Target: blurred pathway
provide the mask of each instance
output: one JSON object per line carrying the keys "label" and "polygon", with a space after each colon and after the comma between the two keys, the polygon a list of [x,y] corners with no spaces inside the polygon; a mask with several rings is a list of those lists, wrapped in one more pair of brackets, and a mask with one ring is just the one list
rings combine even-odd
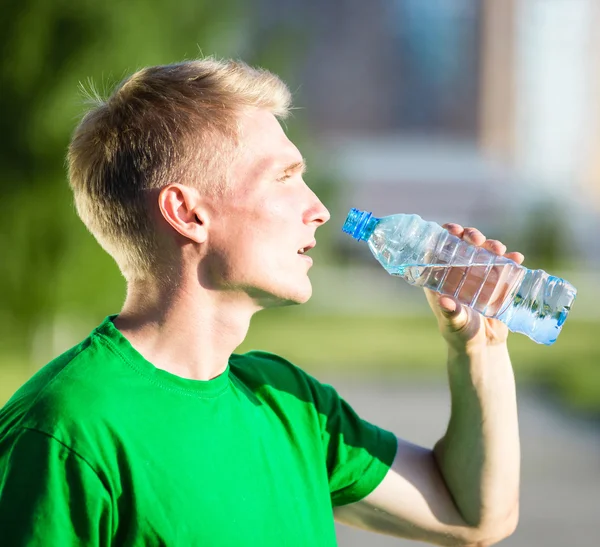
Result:
{"label": "blurred pathway", "polygon": [[[584,547],[600,544],[600,439],[600,428],[568,418],[530,390],[519,390],[519,409],[522,445],[522,480],[520,525],[514,535],[500,544],[507,547]],[[430,447],[444,432],[449,413],[449,398],[447,388],[444,384],[405,382],[357,383],[328,377],[321,379],[334,385],[340,393],[364,418],[389,429],[407,440]],[[339,547],[378,547],[420,545],[424,544],[394,539],[337,525]]]}

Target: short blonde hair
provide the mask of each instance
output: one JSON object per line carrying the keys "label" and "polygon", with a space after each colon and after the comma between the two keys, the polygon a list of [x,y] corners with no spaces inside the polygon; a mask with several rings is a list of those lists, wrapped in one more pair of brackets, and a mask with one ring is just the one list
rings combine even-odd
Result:
{"label": "short blonde hair", "polygon": [[288,88],[278,77],[263,69],[253,68],[240,61],[222,61],[208,58],[170,65],[149,67],[135,73],[121,82],[106,101],[95,95],[92,108],[86,113],[74,132],[68,151],[69,182],[74,194],[75,205],[80,218],[99,243],[116,261],[126,279],[146,278],[155,274],[160,250],[147,192],[174,182],[200,187],[208,191],[222,192],[227,186],[227,166],[237,145],[239,111],[248,106],[265,108],[281,119],[288,114],[291,98]]}

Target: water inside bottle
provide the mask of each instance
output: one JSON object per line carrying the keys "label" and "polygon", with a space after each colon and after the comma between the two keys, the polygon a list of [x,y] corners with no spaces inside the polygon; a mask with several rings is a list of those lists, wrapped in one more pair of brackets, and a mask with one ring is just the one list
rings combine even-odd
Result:
{"label": "water inside bottle", "polygon": [[461,265],[457,264],[405,264],[395,268],[390,273],[401,276],[409,283],[451,296],[488,317],[494,317],[506,323],[512,331],[524,333],[536,342],[549,345],[555,342],[569,311],[576,292],[574,288],[560,279],[547,275],[540,270],[527,270],[527,274],[515,264],[507,263]]}
{"label": "water inside bottle", "polygon": [[411,284],[454,297],[462,303],[489,317],[493,317],[503,311],[504,304],[508,305],[512,293],[518,286],[518,282],[522,277],[522,271],[513,263],[491,263],[489,264],[404,264],[393,269],[390,274],[401,276]]}
{"label": "water inside bottle", "polygon": [[540,270],[533,271],[529,270],[511,304],[502,311],[498,318],[507,324],[511,330],[524,333],[536,342],[549,345],[555,342],[566,319],[576,295],[576,289],[566,281],[554,276],[549,276]]}

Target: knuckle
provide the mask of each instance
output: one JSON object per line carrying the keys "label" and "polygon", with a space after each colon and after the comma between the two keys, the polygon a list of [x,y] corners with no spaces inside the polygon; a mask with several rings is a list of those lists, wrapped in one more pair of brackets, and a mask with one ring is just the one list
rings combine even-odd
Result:
{"label": "knuckle", "polygon": [[464,229],[465,235],[466,235],[471,238],[475,238],[480,236],[483,237],[483,235],[478,229],[471,227]]}

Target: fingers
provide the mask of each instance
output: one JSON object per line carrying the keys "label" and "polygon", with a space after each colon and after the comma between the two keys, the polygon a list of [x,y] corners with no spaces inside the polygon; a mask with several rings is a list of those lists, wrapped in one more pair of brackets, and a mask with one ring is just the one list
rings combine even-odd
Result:
{"label": "fingers", "polygon": [[511,260],[512,260],[518,264],[522,264],[524,260],[524,256],[522,253],[518,252],[508,252],[510,253],[505,253],[505,257],[510,259]]}
{"label": "fingers", "polygon": [[464,240],[473,245],[480,246],[493,253],[498,255],[506,257],[521,265],[524,260],[524,255],[519,252],[511,252],[507,253],[507,248],[501,241],[493,239],[487,239],[480,231],[475,228],[469,227],[465,228],[458,224],[454,223],[448,223],[443,225],[450,233]]}
{"label": "fingers", "polygon": [[448,223],[443,225],[443,228],[447,229],[451,234],[461,238],[463,237],[464,228],[461,225],[453,223]]}
{"label": "fingers", "polygon": [[505,254],[507,250],[506,246],[498,240],[487,239],[482,246],[487,250],[493,253],[501,256]]}
{"label": "fingers", "polygon": [[486,242],[486,238],[478,229],[468,227],[464,229],[463,239],[468,242],[474,245],[478,246],[482,246]]}
{"label": "fingers", "polygon": [[444,228],[448,230],[451,234],[456,236],[474,245],[478,246],[482,246],[486,239],[484,235],[480,231],[476,229],[471,227],[463,228],[461,225],[453,223],[448,223],[443,225]]}

